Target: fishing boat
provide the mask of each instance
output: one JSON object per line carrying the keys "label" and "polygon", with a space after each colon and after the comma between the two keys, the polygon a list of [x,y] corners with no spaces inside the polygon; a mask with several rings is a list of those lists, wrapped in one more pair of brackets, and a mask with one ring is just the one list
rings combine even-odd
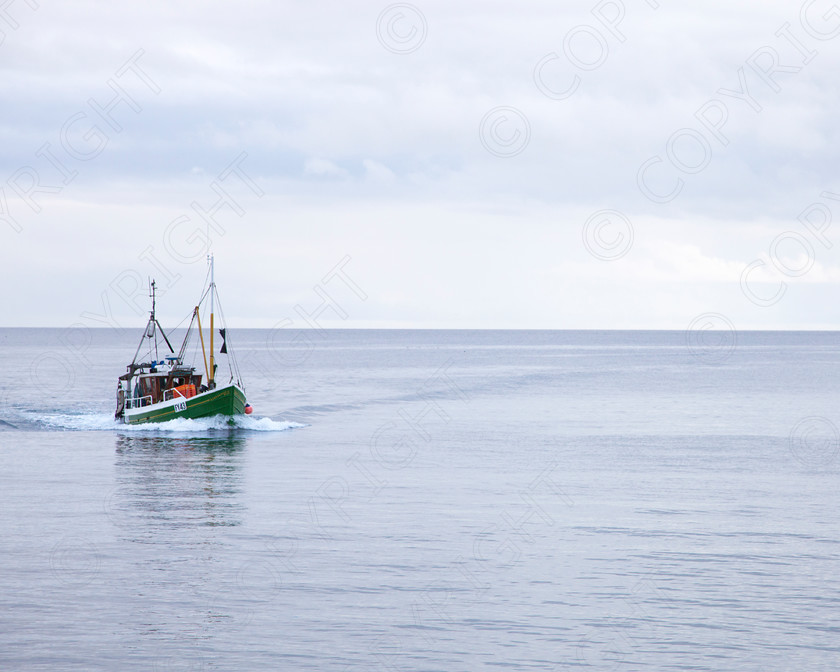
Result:
{"label": "fishing boat", "polygon": [[[218,366],[215,353],[215,311],[218,300],[214,272],[214,260],[211,254],[209,261],[208,282],[192,313],[190,323],[177,355],[156,317],[156,286],[154,280],[150,284],[152,304],[150,316],[134,358],[118,381],[116,419],[126,424],[163,422],[179,418],[193,419],[225,415],[231,424],[235,416],[251,413],[252,409],[247,402],[237,363],[227,342],[227,328],[218,329],[223,343],[218,353],[227,355],[231,379],[221,385],[217,380]],[[197,330],[205,373],[196,370],[197,366],[185,362],[191,342],[198,349],[192,338]],[[209,360],[205,346],[204,334],[201,327],[201,311],[208,302],[210,313]],[[160,356],[159,349],[165,344],[170,355]]]}

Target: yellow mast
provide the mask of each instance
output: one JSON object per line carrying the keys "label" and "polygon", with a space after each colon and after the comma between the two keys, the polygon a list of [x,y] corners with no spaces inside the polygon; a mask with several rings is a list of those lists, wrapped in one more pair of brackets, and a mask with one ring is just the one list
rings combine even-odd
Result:
{"label": "yellow mast", "polygon": [[215,371],[214,340],[214,296],[215,292],[214,271],[214,258],[212,254],[210,256],[210,269],[211,273],[210,294],[211,307],[210,324],[210,368],[208,376],[209,382],[208,387],[212,388],[214,383]]}
{"label": "yellow mast", "polygon": [[205,371],[207,375],[208,380],[210,380],[209,371],[203,335],[203,332],[201,326],[199,311],[199,307],[197,305],[195,308],[195,315],[197,319],[198,325],[198,329],[200,337],[202,348],[203,358],[204,356]]}

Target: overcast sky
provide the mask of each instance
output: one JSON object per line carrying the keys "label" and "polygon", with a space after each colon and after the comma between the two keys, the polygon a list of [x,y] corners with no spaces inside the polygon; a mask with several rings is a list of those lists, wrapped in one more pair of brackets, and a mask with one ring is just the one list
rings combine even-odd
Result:
{"label": "overcast sky", "polygon": [[840,11],[829,1],[595,0],[556,2],[411,2],[196,1],[125,3],[14,0],[0,16],[0,141],[0,242],[2,326],[143,326],[148,276],[159,280],[161,321],[176,323],[189,312],[204,279],[208,220],[223,305],[231,326],[433,327],[450,328],[686,328],[696,321],[738,328],[840,328],[840,78]]}

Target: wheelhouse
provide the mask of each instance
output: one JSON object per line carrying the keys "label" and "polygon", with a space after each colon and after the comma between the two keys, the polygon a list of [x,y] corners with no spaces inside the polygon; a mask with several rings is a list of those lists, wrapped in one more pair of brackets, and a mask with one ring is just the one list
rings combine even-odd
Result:
{"label": "wheelhouse", "polygon": [[181,398],[188,399],[208,389],[202,382],[203,375],[195,372],[195,367],[185,367],[177,357],[169,357],[165,360],[131,365],[127,367],[127,373],[119,377],[118,394],[118,408],[136,408]]}

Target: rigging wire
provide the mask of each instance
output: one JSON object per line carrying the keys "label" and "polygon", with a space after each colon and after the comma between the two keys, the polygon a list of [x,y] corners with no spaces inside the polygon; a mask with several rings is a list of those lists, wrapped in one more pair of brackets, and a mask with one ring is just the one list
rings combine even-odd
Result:
{"label": "rigging wire", "polygon": [[[229,369],[231,376],[231,380],[234,380],[234,375],[237,384],[244,389],[242,378],[238,363],[232,346],[228,343],[227,352],[228,357]],[[225,343],[230,341],[227,333],[227,324],[221,302],[217,292],[217,301],[219,306],[219,310],[225,330]]]}
{"label": "rigging wire", "polygon": [[[223,342],[227,344],[226,353],[228,357],[230,380],[235,381],[239,386],[244,388],[239,363],[236,357],[226,328],[227,324],[218,291],[215,292],[221,321],[221,328],[225,329],[225,336]],[[196,320],[196,310],[187,315],[174,327],[173,331],[180,329],[187,319],[191,317],[179,354],[179,358],[182,362],[192,339],[192,330]],[[156,328],[153,332],[153,336],[148,336],[148,324],[131,364],[137,363],[137,356],[142,348],[144,341],[148,340],[148,355],[150,359],[154,348],[155,356],[153,361],[157,360],[158,341]],[[204,305],[213,288],[209,283],[211,272],[209,264],[204,283],[205,288],[197,304],[199,309]],[[198,358],[199,343],[193,340],[193,362]]]}

